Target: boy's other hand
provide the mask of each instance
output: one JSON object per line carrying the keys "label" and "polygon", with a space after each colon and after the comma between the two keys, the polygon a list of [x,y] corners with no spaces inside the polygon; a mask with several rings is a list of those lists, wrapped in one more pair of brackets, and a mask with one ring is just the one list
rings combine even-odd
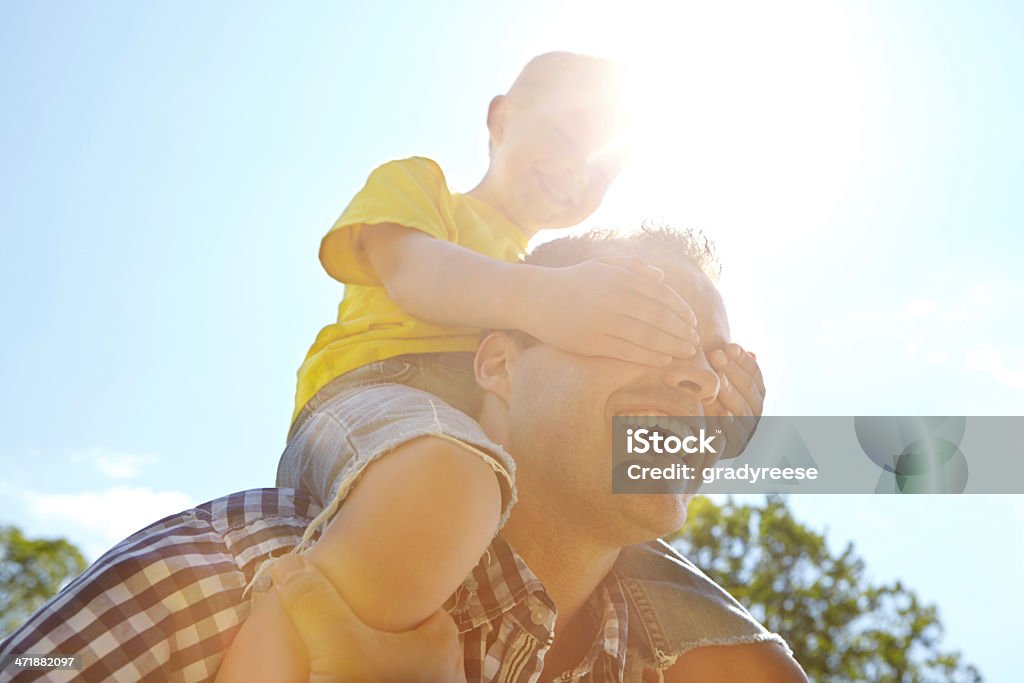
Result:
{"label": "boy's other hand", "polygon": [[726,447],[720,458],[735,458],[742,452],[753,435],[763,410],[765,391],[764,380],[754,354],[744,350],[739,344],[729,343],[723,348],[712,351],[707,358],[719,376],[720,388],[716,397],[704,406],[705,416],[714,419],[720,426],[726,438]]}
{"label": "boy's other hand", "polygon": [[640,256],[589,259],[571,266],[538,269],[538,290],[531,300],[527,323],[523,330],[548,345],[580,355],[607,357],[657,367],[668,365],[673,357],[690,358],[695,354],[699,339],[696,329],[696,318],[691,308],[672,288],[663,283],[664,271],[648,264]]}

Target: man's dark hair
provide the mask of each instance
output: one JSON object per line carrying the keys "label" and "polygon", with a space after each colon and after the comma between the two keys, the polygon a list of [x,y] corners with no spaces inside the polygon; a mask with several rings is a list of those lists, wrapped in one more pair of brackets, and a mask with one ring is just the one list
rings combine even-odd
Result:
{"label": "man's dark hair", "polygon": [[522,259],[525,264],[555,267],[571,266],[589,259],[605,257],[630,255],[631,250],[648,252],[653,248],[664,254],[669,254],[688,260],[716,284],[720,278],[721,268],[714,245],[699,229],[690,228],[679,230],[660,223],[645,222],[636,229],[628,232],[603,229],[596,229],[579,235],[569,236],[540,244]]}
{"label": "man's dark hair", "polygon": [[[673,256],[681,260],[687,260],[696,267],[713,283],[718,283],[721,271],[714,244],[701,230],[693,228],[676,229],[660,223],[644,222],[636,230],[622,231],[606,229],[595,229],[582,234],[564,237],[540,244],[521,260],[525,264],[550,267],[561,267],[574,265],[589,259],[608,257],[626,256],[643,253],[648,254],[655,249],[658,253]],[[540,342],[537,339],[519,330],[508,331],[524,349]]]}

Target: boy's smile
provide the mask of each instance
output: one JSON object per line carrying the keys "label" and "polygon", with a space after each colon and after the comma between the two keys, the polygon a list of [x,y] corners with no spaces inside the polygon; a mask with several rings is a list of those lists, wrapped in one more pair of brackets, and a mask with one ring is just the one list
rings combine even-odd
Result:
{"label": "boy's smile", "polygon": [[579,223],[595,211],[618,172],[618,155],[600,153],[610,147],[612,141],[603,136],[572,134],[564,131],[576,120],[606,116],[601,110],[592,109],[581,115],[579,107],[550,114],[538,108],[517,109],[515,103],[506,100],[508,108],[503,138],[495,148],[491,172],[497,187],[506,198],[505,205],[516,222],[534,231],[547,228],[568,227]]}

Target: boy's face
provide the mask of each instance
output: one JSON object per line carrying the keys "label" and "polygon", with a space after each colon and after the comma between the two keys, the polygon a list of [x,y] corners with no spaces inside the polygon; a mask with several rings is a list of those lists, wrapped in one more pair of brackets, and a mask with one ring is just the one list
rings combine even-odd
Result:
{"label": "boy's face", "polygon": [[576,225],[593,213],[600,204],[610,184],[618,175],[624,156],[624,129],[618,103],[598,100],[580,93],[539,93],[531,98],[518,101],[511,98],[500,98],[494,105],[499,108],[493,153],[489,174],[510,218],[521,227],[532,231]]}

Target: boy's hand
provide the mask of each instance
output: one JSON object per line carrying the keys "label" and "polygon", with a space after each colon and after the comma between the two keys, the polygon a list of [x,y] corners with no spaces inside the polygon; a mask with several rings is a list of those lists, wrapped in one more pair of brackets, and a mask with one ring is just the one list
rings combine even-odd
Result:
{"label": "boy's hand", "polygon": [[694,356],[699,339],[696,329],[696,317],[687,303],[670,287],[662,283],[665,273],[636,256],[592,259],[571,266],[537,269],[539,289],[530,297],[523,330],[548,345],[580,355],[608,357],[657,367],[669,364],[673,357],[688,358]]}
{"label": "boy's hand", "polygon": [[720,458],[735,458],[743,451],[753,435],[763,410],[765,390],[763,377],[754,355],[737,344],[729,343],[724,348],[712,351],[709,355],[709,362],[719,375],[720,389],[715,399],[704,406],[705,417],[713,418],[708,422],[721,428],[726,439],[726,447]]}

